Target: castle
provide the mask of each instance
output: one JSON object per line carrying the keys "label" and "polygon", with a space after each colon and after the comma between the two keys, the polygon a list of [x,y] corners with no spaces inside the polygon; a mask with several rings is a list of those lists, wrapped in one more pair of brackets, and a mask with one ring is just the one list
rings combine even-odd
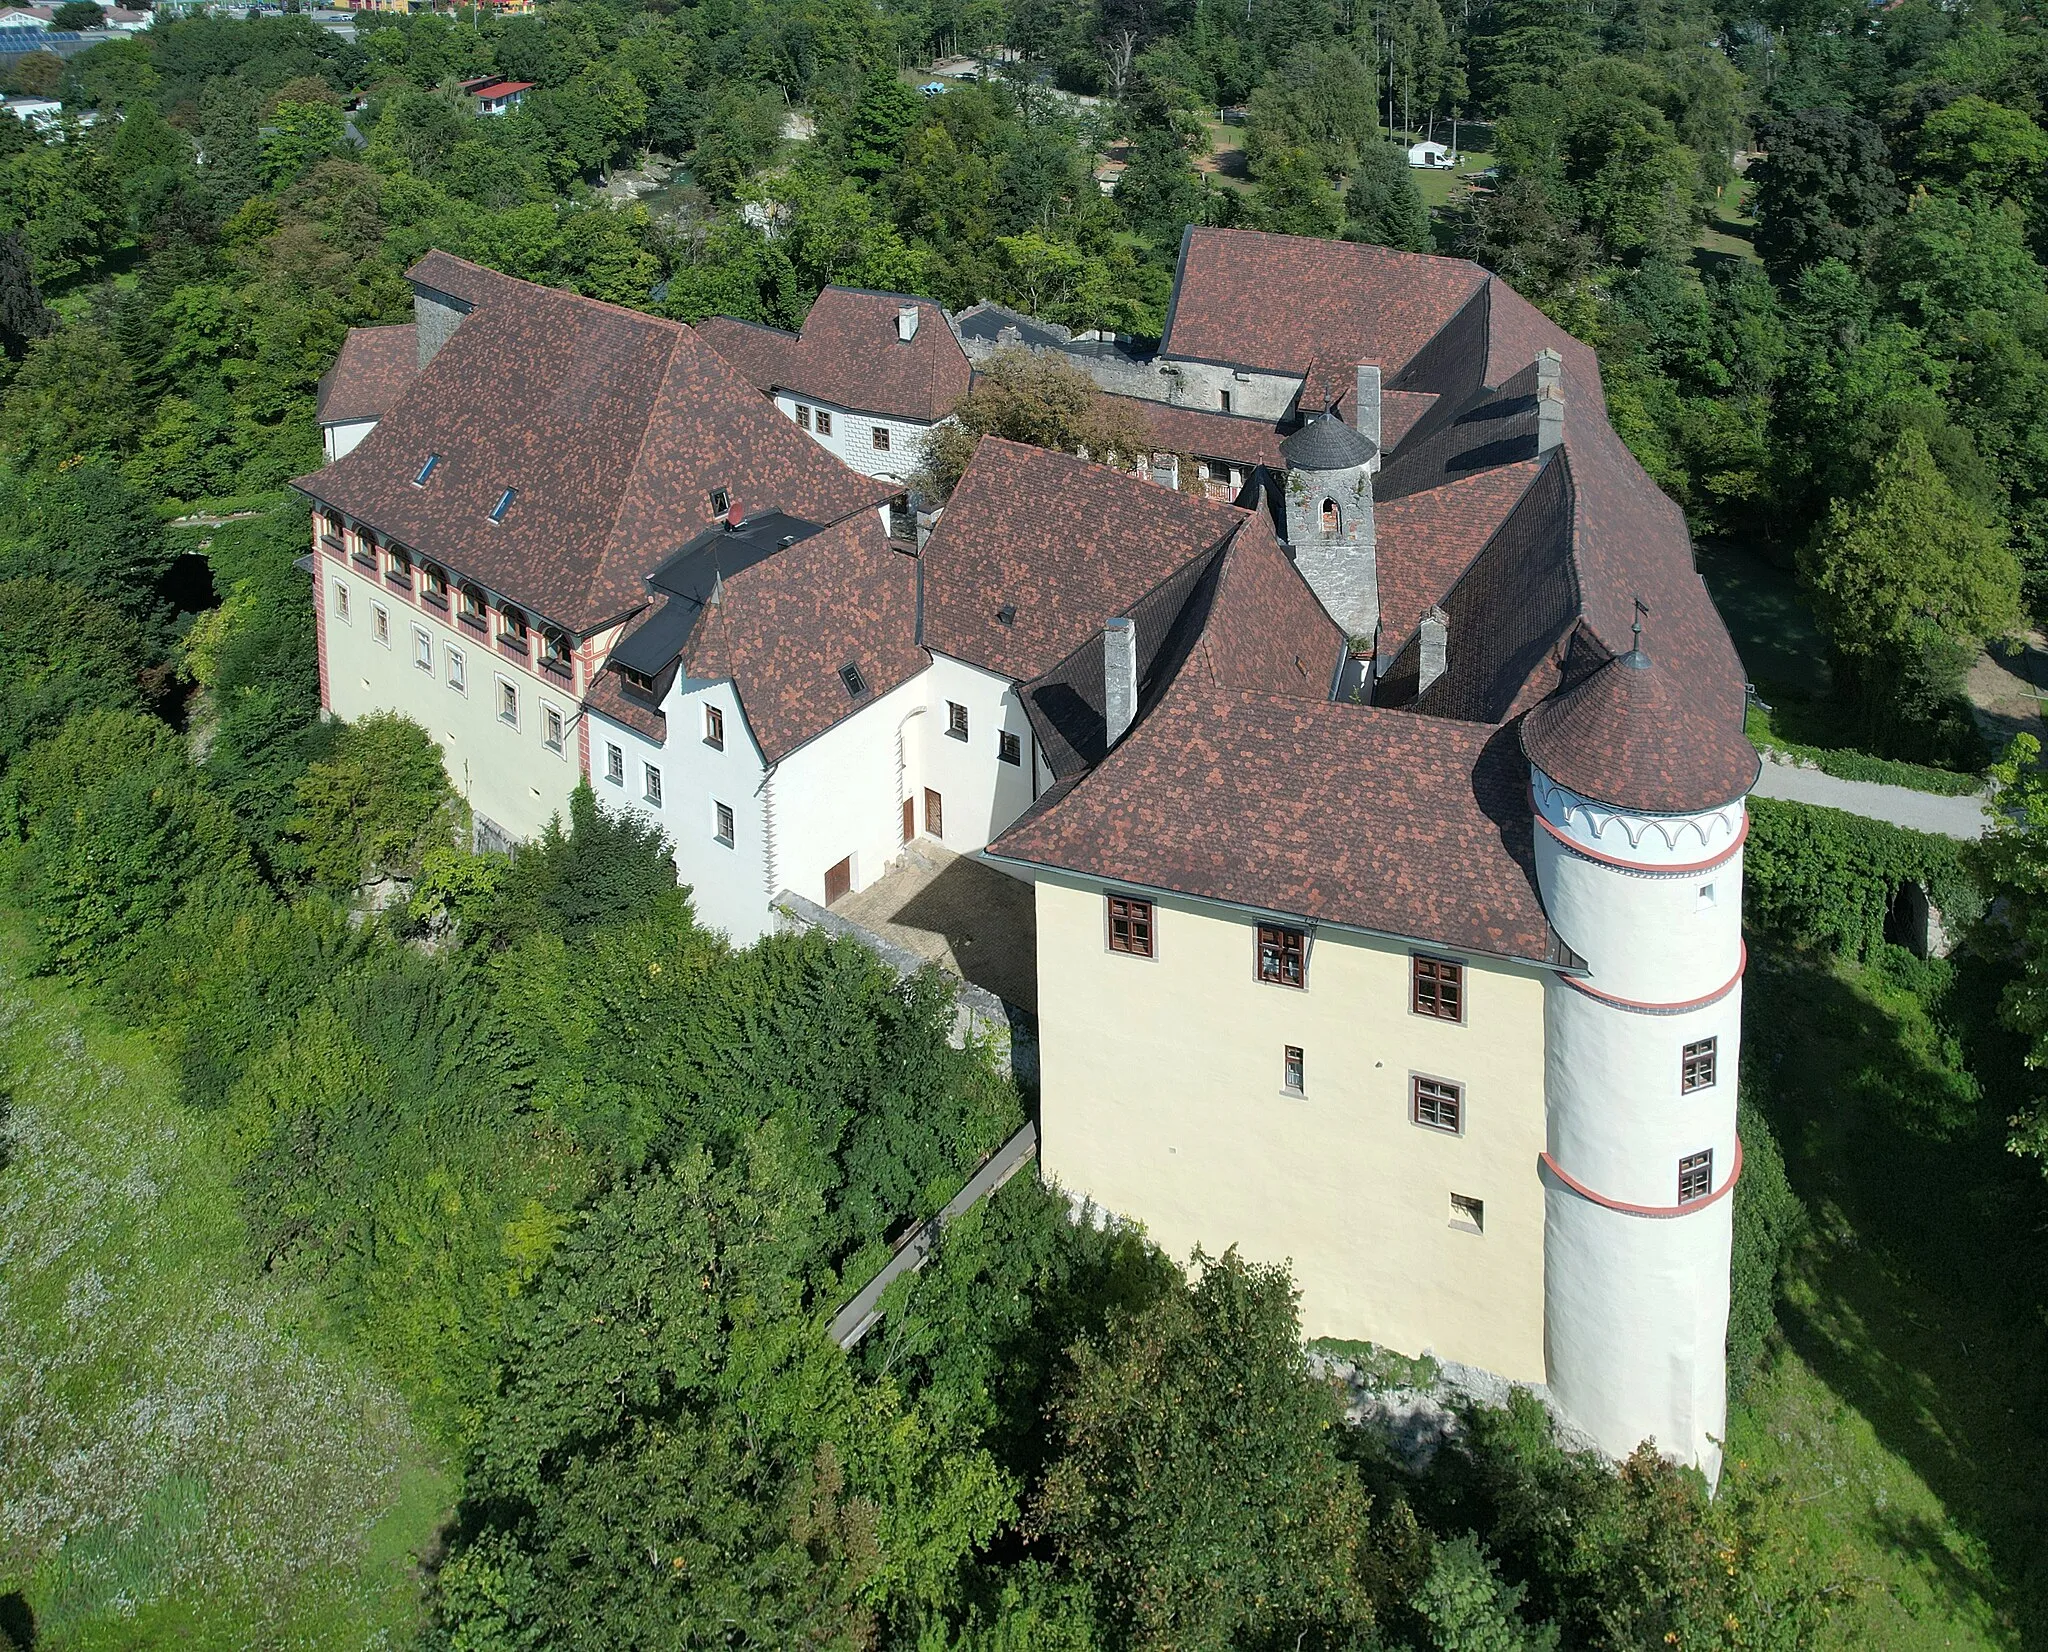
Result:
{"label": "castle", "polygon": [[[1544,1386],[1556,1409],[1617,1457],[1642,1441],[1717,1473],[1735,1178],[1745,795],[1755,778],[1738,661],[1694,567],[1685,525],[1610,428],[1596,358],[1478,266],[1364,246],[1192,228],[1157,351],[1068,334],[985,305],[953,317],[923,298],[828,289],[797,335],[725,320],[691,327],[523,283],[435,252],[414,267],[415,322],[352,332],[320,395],[330,463],[295,484],[311,499],[322,703],[333,716],[402,711],[433,733],[487,843],[539,832],[579,781],[662,826],[703,921],[752,941],[788,895],[829,905],[879,879],[907,844],[930,838],[1031,882],[1036,910],[1042,1173],[1184,1255],[1196,1244],[1293,1264],[1307,1334],[1371,1340]],[[906,490],[917,444],[969,386],[975,361],[1005,344],[1059,352],[1131,401],[1154,445],[1131,472],[988,438],[936,519]]]}

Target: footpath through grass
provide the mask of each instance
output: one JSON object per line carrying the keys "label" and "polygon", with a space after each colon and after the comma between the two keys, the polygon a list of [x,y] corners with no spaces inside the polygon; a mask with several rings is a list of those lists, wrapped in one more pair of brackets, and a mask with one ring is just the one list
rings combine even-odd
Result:
{"label": "footpath through grass", "polygon": [[1871,968],[1829,963],[1757,947],[1745,1002],[1744,1084],[1778,1129],[1791,1181],[1814,1221],[1780,1315],[1791,1346],[1731,1419],[1730,1454],[1785,1477],[1794,1514],[1855,1599],[1837,1621],[1844,1647],[2048,1647],[2048,1188],[2037,1164],[2013,1157],[2002,1145],[2020,1051],[1992,1015],[1998,984],[1981,963],[1925,965],[1891,950]]}
{"label": "footpath through grass", "polygon": [[394,1390],[320,1335],[307,1295],[253,1271],[211,1120],[177,1104],[166,1068],[145,1039],[115,1031],[58,986],[25,978],[20,930],[0,917],[0,1094],[11,1110],[0,1131],[0,1559],[0,1625],[17,1632],[31,1613],[38,1652],[92,1648],[369,1648],[407,1643],[419,1605],[418,1563],[445,1514],[451,1482]]}

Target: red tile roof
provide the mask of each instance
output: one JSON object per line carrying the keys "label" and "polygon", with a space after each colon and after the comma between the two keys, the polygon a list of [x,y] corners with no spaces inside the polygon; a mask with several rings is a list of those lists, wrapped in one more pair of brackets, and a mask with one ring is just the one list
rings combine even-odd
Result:
{"label": "red tile roof", "polygon": [[409,324],[350,328],[334,364],[319,382],[315,418],[322,424],[380,418],[389,411],[417,371],[415,326]]}
{"label": "red tile roof", "polygon": [[[732,679],[753,734],[771,764],[923,670],[930,661],[916,639],[917,558],[889,542],[873,514],[865,512],[754,563],[724,582],[721,600],[706,610],[689,639],[683,662],[693,678]],[[856,700],[838,674],[846,664],[857,665],[869,691]]]}
{"label": "red tile roof", "polygon": [[1272,421],[1131,398],[1131,407],[1145,423],[1157,450],[1191,455],[1199,459],[1218,459],[1250,467],[1261,463],[1278,467],[1281,463],[1279,437]]}
{"label": "red tile roof", "polygon": [[[820,293],[797,335],[725,318],[711,318],[698,325],[698,332],[762,391],[785,390],[837,406],[928,424],[945,416],[969,390],[969,363],[939,304],[915,296],[829,286]],[[898,311],[913,304],[920,311],[917,331],[909,342],[898,338]]]}
{"label": "red tile roof", "polygon": [[533,89],[536,83],[519,81],[495,80],[473,87],[472,95],[480,99],[495,99]]}
{"label": "red tile roof", "polygon": [[1474,473],[1433,489],[1375,505],[1382,649],[1392,654],[1413,634],[1423,614],[1445,597],[1517,505],[1540,467],[1533,458]]}
{"label": "red tile roof", "polygon": [[[1111,617],[1220,542],[1244,520],[1243,513],[1066,455],[985,436],[924,550],[927,578],[922,639],[933,650],[1024,682],[1051,669]],[[1015,610],[1011,624],[998,617],[1006,606]]]}
{"label": "red tile roof", "polygon": [[[571,632],[588,632],[646,603],[645,574],[714,516],[710,494],[721,488],[745,512],[777,507],[814,522],[834,522],[885,499],[891,490],[842,466],[766,403],[711,349],[681,324],[515,280],[435,252],[410,271],[417,282],[476,306],[355,451],[293,485]],[[508,486],[518,493],[501,523],[489,514]],[[430,453],[440,458],[424,487],[413,482]]]}
{"label": "red tile roof", "polygon": [[1315,701],[1327,700],[1346,639],[1289,559],[1264,514],[1252,514],[1244,522],[1225,553],[1215,597],[1198,645],[1201,662],[1217,685]]}
{"label": "red tile roof", "polygon": [[1634,650],[1597,667],[1569,688],[1536,706],[1520,723],[1522,748],[1551,778],[1586,797],[1621,808],[1671,814],[1703,812],[1726,804],[1745,794],[1757,779],[1761,759],[1740,730],[1698,703],[1685,682],[1643,650]]}
{"label": "red tile roof", "polygon": [[1058,787],[990,847],[991,854],[1092,877],[1420,940],[1451,948],[1545,962],[1561,958],[1536,891],[1526,770],[1509,731],[1381,708],[1305,700],[1219,686],[1190,671],[1104,761],[1077,781]]}

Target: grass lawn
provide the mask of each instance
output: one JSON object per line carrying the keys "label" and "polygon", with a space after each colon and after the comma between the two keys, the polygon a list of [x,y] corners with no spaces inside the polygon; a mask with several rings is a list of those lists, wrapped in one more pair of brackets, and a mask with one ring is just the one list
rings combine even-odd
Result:
{"label": "grass lawn", "polygon": [[1760,261],[1754,245],[1756,221],[1749,209],[1751,186],[1739,179],[1729,185],[1710,207],[1707,221],[1695,240],[1695,264],[1703,270],[1708,264],[1717,261]]}
{"label": "grass lawn", "polygon": [[0,922],[0,1097],[11,1104],[0,1155],[0,1589],[0,1625],[33,1612],[37,1648],[367,1648],[405,1643],[419,1611],[418,1556],[433,1542],[452,1491],[437,1453],[415,1432],[399,1394],[319,1333],[315,1303],[252,1270],[214,1122],[177,1104],[165,1066],[145,1039],[115,1030],[57,985],[25,978],[23,936],[10,917]]}
{"label": "grass lawn", "polygon": [[1837,1620],[1842,1645],[1895,1648],[2048,1646],[2048,1179],[2002,1146],[2020,1050],[1991,1018],[1998,985],[1982,964],[1919,967],[1901,954],[1879,967],[1832,966],[1758,945],[1748,980],[1742,1081],[1778,1129],[1792,1183],[1813,1218],[1780,1315],[1790,1346],[1730,1421],[1730,1456],[1785,1476],[1795,1515],[1855,1598]]}

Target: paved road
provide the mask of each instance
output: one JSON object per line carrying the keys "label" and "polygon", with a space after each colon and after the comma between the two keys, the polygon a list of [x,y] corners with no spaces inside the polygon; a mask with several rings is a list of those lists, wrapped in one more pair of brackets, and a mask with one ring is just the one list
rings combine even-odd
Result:
{"label": "paved road", "polygon": [[1984,798],[1976,796],[1949,797],[1892,785],[1842,779],[1816,770],[1765,761],[1754,791],[1756,795],[1830,807],[1912,829],[1959,839],[1976,839],[1988,830],[1989,812]]}
{"label": "paved road", "polygon": [[888,1285],[905,1272],[921,1268],[943,1228],[1003,1185],[1037,1150],[1036,1124],[1028,1123],[996,1152],[936,1217],[920,1226],[898,1249],[881,1271],[838,1312],[830,1325],[830,1335],[843,1348],[853,1348],[882,1317],[877,1304]]}

